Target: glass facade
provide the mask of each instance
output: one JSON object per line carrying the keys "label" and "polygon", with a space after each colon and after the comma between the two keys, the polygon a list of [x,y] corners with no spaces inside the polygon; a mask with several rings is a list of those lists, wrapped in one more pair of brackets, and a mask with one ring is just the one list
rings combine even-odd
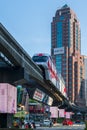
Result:
{"label": "glass facade", "polygon": [[62,57],[63,56],[59,55],[57,56],[56,57],[56,67],[58,71],[58,73],[62,74],[61,73],[61,70],[62,66],[61,68],[62,61]]}
{"label": "glass facade", "polygon": [[72,44],[71,45],[72,41],[71,43],[71,36],[70,38],[71,34],[71,29],[70,25],[71,27],[70,21],[69,19],[68,28],[68,47],[70,48]]}
{"label": "glass facade", "polygon": [[58,22],[57,25],[57,47],[62,47],[62,22]]}
{"label": "glass facade", "polygon": [[76,26],[76,50],[80,49],[78,47],[78,26]]}

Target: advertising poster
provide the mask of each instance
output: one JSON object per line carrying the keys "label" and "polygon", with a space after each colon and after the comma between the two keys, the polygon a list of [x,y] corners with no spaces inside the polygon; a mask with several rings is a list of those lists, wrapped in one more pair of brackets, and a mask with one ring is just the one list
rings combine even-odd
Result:
{"label": "advertising poster", "polygon": [[5,83],[0,83],[0,113],[15,113],[17,110],[16,111],[17,107],[17,91],[16,87],[13,86],[9,84]]}
{"label": "advertising poster", "polygon": [[52,118],[58,118],[58,107],[50,107],[51,117]]}
{"label": "advertising poster", "polygon": [[7,112],[10,113],[15,113],[16,111],[17,103],[16,105],[17,101],[16,103],[17,98],[16,93],[17,95],[16,87],[13,86],[9,84],[7,84],[7,89],[8,87],[7,91],[8,89],[7,101],[8,105],[7,106]]}
{"label": "advertising poster", "polygon": [[7,96],[8,92],[7,94],[8,89],[7,91],[7,85],[5,84],[0,84],[0,113],[7,113]]}
{"label": "advertising poster", "polygon": [[40,90],[38,89],[36,89],[33,96],[33,99],[40,101],[42,101],[44,97],[45,94]]}
{"label": "advertising poster", "polygon": [[70,114],[71,116],[70,112],[66,112],[66,118],[70,119]]}
{"label": "advertising poster", "polygon": [[59,109],[59,117],[65,117],[65,110],[63,109]]}

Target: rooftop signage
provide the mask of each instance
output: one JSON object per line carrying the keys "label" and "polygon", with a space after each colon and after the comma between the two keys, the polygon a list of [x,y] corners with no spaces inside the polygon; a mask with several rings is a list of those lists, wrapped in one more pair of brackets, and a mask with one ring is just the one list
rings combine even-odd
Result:
{"label": "rooftop signage", "polygon": [[60,54],[64,54],[64,47],[59,47],[61,48],[54,48],[54,55]]}

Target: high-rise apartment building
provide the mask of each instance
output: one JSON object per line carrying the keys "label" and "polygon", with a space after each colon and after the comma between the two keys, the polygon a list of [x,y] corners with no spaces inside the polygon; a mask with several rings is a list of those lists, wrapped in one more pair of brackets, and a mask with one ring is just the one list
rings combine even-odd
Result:
{"label": "high-rise apartment building", "polygon": [[64,5],[64,6],[56,11],[55,17],[53,17],[53,20],[51,24],[51,54],[54,60],[56,67],[58,71],[58,73],[60,73],[64,79],[67,90],[68,97],[70,101],[77,104],[82,106],[85,105],[84,100],[84,63],[83,56],[81,56],[81,37],[80,24],[78,19],[77,18],[76,14],[66,5]]}

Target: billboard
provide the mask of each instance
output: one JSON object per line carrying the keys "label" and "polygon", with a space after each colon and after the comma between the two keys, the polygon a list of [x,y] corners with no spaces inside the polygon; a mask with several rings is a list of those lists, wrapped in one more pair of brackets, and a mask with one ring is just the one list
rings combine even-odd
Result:
{"label": "billboard", "polygon": [[52,118],[58,118],[58,107],[50,107],[51,117]]}
{"label": "billboard", "polygon": [[54,48],[54,55],[60,54],[64,54],[64,47],[59,47],[61,48]]}
{"label": "billboard", "polygon": [[53,101],[53,98],[52,98],[40,90],[36,88],[35,93],[34,91],[33,99],[38,100],[36,101],[40,101],[46,104],[51,105],[52,105]]}
{"label": "billboard", "polygon": [[59,117],[65,117],[65,109],[59,109]]}
{"label": "billboard", "polygon": [[66,112],[66,118],[70,119],[71,113],[70,112]]}
{"label": "billboard", "polygon": [[16,87],[13,86],[7,83],[0,83],[0,113],[15,113],[17,109],[17,91]]}
{"label": "billboard", "polygon": [[42,101],[44,97],[45,93],[44,94],[41,90],[37,89],[36,89],[33,96],[33,99],[40,101]]}
{"label": "billboard", "polygon": [[48,96],[48,100],[47,104],[51,106],[53,102],[53,98],[49,97]]}

